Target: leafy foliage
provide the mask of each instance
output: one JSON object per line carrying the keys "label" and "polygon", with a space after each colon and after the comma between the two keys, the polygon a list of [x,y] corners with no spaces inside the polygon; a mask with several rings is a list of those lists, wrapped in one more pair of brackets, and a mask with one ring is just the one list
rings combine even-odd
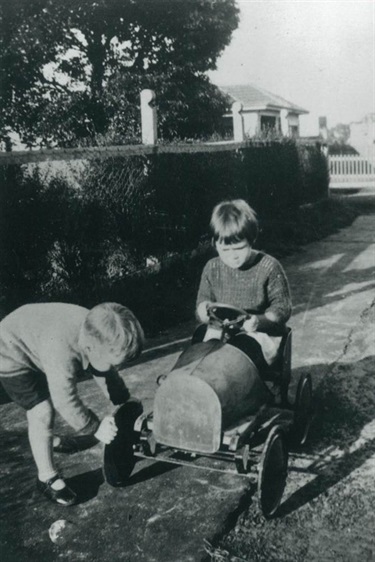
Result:
{"label": "leafy foliage", "polygon": [[23,169],[19,166],[6,166],[0,168],[0,181],[1,185],[0,196],[0,258],[2,266],[0,273],[0,284],[2,296],[6,298],[8,306],[12,307],[19,299],[29,295],[41,281],[41,276],[47,265],[47,252],[53,238],[48,222],[48,216],[46,207],[43,202],[43,185],[34,174],[25,176]]}
{"label": "leafy foliage", "polygon": [[42,115],[43,109],[47,100],[48,84],[43,72],[44,67],[58,55],[58,42],[63,30],[52,30],[45,8],[46,0],[15,0],[11,2],[0,0],[0,7],[0,139],[6,143],[6,148],[10,150],[9,132],[23,132],[23,139],[26,144],[30,143],[35,136],[30,133],[35,115],[36,107]]}
{"label": "leafy foliage", "polygon": [[322,200],[327,190],[326,163],[316,147],[299,147],[289,141],[251,145],[241,150],[190,154],[178,153],[178,143],[174,153],[132,157],[108,156],[89,160],[81,176],[74,176],[74,188],[64,177],[54,177],[46,182],[38,169],[10,166],[0,168],[2,188],[0,206],[0,284],[3,301],[0,305],[8,311],[25,302],[53,300],[75,302],[88,306],[104,300],[112,300],[129,303],[148,327],[161,321],[176,322],[183,308],[185,318],[190,314],[198,280],[210,244],[207,231],[212,207],[222,199],[243,197],[256,209],[261,220],[260,244],[275,242],[290,246],[300,240],[301,222],[295,218],[301,215],[300,204]]}
{"label": "leafy foliage", "polygon": [[202,73],[215,68],[217,58],[229,41],[232,33],[238,24],[238,11],[234,0],[78,0],[14,0],[0,0],[1,31],[0,48],[0,74],[2,110],[0,117],[0,130],[3,140],[9,139],[9,130],[16,131],[27,145],[72,145],[79,139],[114,132],[123,138],[136,134],[139,127],[136,109],[139,104],[139,90],[144,87],[157,88],[162,111],[167,113],[161,124],[162,135],[171,136],[170,132],[184,136],[211,131],[214,124],[204,116],[212,111],[214,123],[225,106],[225,99],[208,81]]}
{"label": "leafy foliage", "polygon": [[350,154],[354,155],[358,154],[357,150],[351,146],[348,142],[350,138],[351,131],[350,130],[350,125],[341,123],[328,130],[328,147],[330,155]]}
{"label": "leafy foliage", "polygon": [[157,108],[158,130],[158,138],[169,140],[176,138],[205,140],[215,133],[224,134],[222,115],[228,110],[227,97],[203,75],[192,73],[189,69],[179,68],[160,73],[156,70],[135,74],[130,71],[119,72],[108,85],[104,93],[107,119],[109,124],[108,131],[116,144],[126,142],[127,138],[140,138],[140,123],[139,94],[142,89],[148,88],[154,90],[157,94],[155,102]]}

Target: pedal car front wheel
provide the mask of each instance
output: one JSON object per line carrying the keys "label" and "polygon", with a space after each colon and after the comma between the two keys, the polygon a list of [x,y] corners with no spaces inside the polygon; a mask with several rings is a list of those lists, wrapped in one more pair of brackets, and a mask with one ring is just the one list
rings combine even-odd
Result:
{"label": "pedal car front wheel", "polygon": [[259,507],[265,517],[268,518],[274,515],[280,504],[285,487],[288,470],[288,453],[285,441],[284,432],[280,425],[276,425],[271,430],[266,440],[261,456],[259,464],[258,481],[258,501]]}
{"label": "pedal car front wheel", "polygon": [[113,487],[120,487],[126,484],[135,466],[135,458],[133,446],[136,440],[136,436],[134,430],[134,422],[141,414],[143,409],[141,403],[135,400],[130,400],[118,408],[114,415],[115,422],[118,428],[118,432],[114,440],[109,444],[104,446],[104,452],[103,473],[105,481]]}

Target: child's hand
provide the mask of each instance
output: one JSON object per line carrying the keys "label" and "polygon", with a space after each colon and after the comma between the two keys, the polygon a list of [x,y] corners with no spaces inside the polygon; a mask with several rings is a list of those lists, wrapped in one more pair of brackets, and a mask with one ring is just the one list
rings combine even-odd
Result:
{"label": "child's hand", "polygon": [[255,315],[253,315],[243,323],[243,328],[245,332],[249,334],[258,330],[259,324],[260,323],[258,317]]}
{"label": "child's hand", "polygon": [[118,429],[114,420],[113,416],[107,416],[101,422],[97,431],[94,436],[100,441],[106,444],[110,444],[116,436]]}
{"label": "child's hand", "polygon": [[197,315],[200,321],[207,324],[209,321],[208,308],[212,303],[209,301],[203,301],[198,305],[197,310]]}

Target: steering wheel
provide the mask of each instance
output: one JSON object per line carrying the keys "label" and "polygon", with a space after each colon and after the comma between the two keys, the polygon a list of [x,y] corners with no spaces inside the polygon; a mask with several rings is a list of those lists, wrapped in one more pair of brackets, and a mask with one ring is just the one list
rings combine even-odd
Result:
{"label": "steering wheel", "polygon": [[244,310],[233,306],[219,303],[213,303],[208,307],[207,312],[211,323],[223,328],[231,328],[236,326],[239,327],[243,324],[244,321],[250,318],[250,314]]}

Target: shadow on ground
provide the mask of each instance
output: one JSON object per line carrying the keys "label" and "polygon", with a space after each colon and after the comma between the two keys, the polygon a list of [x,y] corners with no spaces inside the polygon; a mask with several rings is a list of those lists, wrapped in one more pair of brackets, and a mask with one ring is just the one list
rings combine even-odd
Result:
{"label": "shadow on ground", "polygon": [[[217,476],[213,478],[200,470],[188,475],[189,487],[181,494],[180,483],[186,484],[187,469],[156,463],[140,465],[126,488],[114,489],[104,483],[100,464],[89,470],[84,470],[68,480],[70,485],[80,492],[80,504],[67,513],[65,509],[48,503],[34,494],[34,479],[30,474],[31,456],[28,450],[26,431],[9,429],[1,432],[1,464],[0,491],[2,539],[0,550],[4,560],[18,559],[51,561],[56,559],[57,551],[61,560],[78,559],[84,555],[93,560],[105,560],[107,555],[114,561],[128,559],[123,557],[123,552],[132,552],[129,562],[135,560],[147,560],[153,546],[160,549],[160,533],[167,538],[171,525],[178,529],[180,540],[163,543],[162,560],[173,560],[176,544],[181,548],[184,543],[184,533],[192,533],[191,508],[198,509],[209,487],[220,491],[210,498],[212,512],[219,511],[229,485],[235,488],[236,476]],[[360,466],[375,453],[375,435],[350,450],[362,435],[364,428],[374,420],[375,404],[375,382],[372,371],[374,357],[367,357],[358,362],[337,364],[315,390],[317,408],[306,453],[315,459],[306,470],[314,474],[314,479],[301,486],[281,505],[277,518],[288,516],[318,497],[326,495],[331,488]],[[50,524],[58,518],[71,518],[81,535],[72,541],[67,551],[62,551],[48,540],[47,531]],[[213,544],[235,525],[240,512],[246,511],[256,518],[253,491],[250,487],[224,522],[220,532],[209,537]],[[155,506],[155,515],[151,517],[146,503],[160,501],[160,508]],[[344,453],[340,458],[329,458],[329,451],[338,448]],[[137,542],[143,547],[147,538],[147,552],[134,554]],[[129,533],[133,533],[138,539],[129,543]],[[303,368],[293,373],[296,378],[307,369]],[[319,370],[323,365],[315,365],[308,369]],[[295,474],[291,470],[289,478],[293,479]],[[325,448],[324,460],[320,453]],[[68,461],[74,462],[73,454]]]}
{"label": "shadow on ground", "polygon": [[[367,440],[363,433],[367,425],[375,420],[375,381],[373,374],[374,356],[369,356],[355,363],[337,364],[331,373],[327,375],[316,390],[314,399],[316,407],[314,419],[305,451],[314,459],[305,472],[315,474],[316,478],[292,494],[279,510],[278,516],[281,517],[298,509],[321,494],[326,494],[329,489],[364,463],[375,454],[375,427],[372,436]],[[323,369],[323,364],[298,370],[300,374],[316,369]],[[342,455],[337,459],[337,450],[342,451]],[[298,378],[298,371],[294,374]],[[289,477],[293,478],[293,471]]]}

